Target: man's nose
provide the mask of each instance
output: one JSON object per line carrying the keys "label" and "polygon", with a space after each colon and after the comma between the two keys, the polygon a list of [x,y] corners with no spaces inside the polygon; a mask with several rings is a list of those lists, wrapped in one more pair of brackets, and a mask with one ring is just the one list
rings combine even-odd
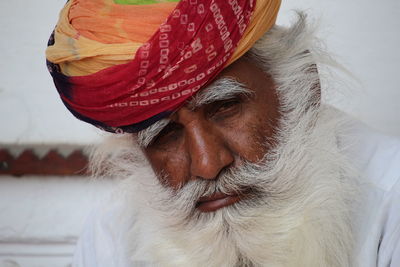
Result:
{"label": "man's nose", "polygon": [[221,171],[233,163],[234,157],[232,153],[224,142],[223,137],[213,131],[211,126],[204,122],[198,122],[195,126],[186,128],[186,145],[190,158],[190,170],[192,178],[209,179],[216,179]]}

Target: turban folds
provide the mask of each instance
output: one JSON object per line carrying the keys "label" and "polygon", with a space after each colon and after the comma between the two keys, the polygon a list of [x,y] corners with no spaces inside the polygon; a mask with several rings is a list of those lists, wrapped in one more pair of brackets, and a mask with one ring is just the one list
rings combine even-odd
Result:
{"label": "turban folds", "polygon": [[59,21],[50,39],[46,55],[49,69],[62,100],[66,106],[77,118],[112,132],[119,131],[135,132],[170,114],[184,104],[186,100],[215,78],[222,69],[240,57],[270,28],[274,25],[280,4],[280,0],[202,0],[161,1],[157,4],[155,0],[69,0],[61,12]]}

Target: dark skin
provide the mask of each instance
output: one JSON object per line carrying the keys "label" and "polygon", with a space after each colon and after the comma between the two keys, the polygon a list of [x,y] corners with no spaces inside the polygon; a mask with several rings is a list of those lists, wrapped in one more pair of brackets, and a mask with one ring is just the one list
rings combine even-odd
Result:
{"label": "dark skin", "polygon": [[218,179],[219,174],[227,168],[240,166],[244,160],[251,162],[259,161],[273,144],[265,145],[266,141],[272,138],[280,117],[278,96],[277,96],[273,79],[256,65],[251,59],[241,58],[222,71],[216,79],[224,77],[231,78],[243,84],[253,93],[249,96],[237,96],[231,99],[211,103],[192,110],[188,107],[184,106],[170,117],[171,122],[144,151],[152,167],[157,174],[162,174],[167,178],[163,183],[176,189],[182,188],[189,180],[200,179]]}

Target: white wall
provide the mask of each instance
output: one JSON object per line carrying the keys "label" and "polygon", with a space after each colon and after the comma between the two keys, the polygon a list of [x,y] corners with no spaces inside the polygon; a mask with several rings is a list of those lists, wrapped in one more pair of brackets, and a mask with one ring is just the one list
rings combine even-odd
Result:
{"label": "white wall", "polygon": [[[67,112],[59,99],[45,66],[44,52],[47,40],[57,20],[59,10],[64,4],[65,0],[51,0],[31,1],[14,0],[0,2],[0,34],[1,38],[0,49],[0,123],[0,142],[17,142],[21,143],[42,142],[56,142],[83,143],[92,142],[97,139],[96,129],[77,120]],[[355,83],[351,84],[354,92],[346,92],[348,101],[340,101],[339,106],[384,132],[400,135],[400,113],[397,104],[400,99],[400,89],[398,84],[400,53],[396,47],[400,47],[400,1],[396,0],[375,1],[371,0],[288,0],[284,0],[278,23],[285,24],[294,14],[290,10],[294,8],[304,9],[314,18],[322,18],[321,36],[327,39],[328,47],[337,55],[339,60],[360,79],[361,85]]]}
{"label": "white wall", "polygon": [[65,109],[58,96],[46,67],[44,51],[47,45],[47,41],[57,21],[59,11],[67,0],[50,0],[30,1],[14,0],[12,1],[0,1],[0,34],[1,38],[0,49],[0,143],[9,143],[13,142],[22,143],[46,143],[50,142],[59,143],[84,143],[91,142],[96,137],[95,130],[91,127],[77,120]]}
{"label": "white wall", "polygon": [[113,187],[115,182],[108,180],[91,180],[86,177],[25,177],[21,178],[11,177],[0,177],[0,267],[66,267],[70,265],[77,238],[82,229],[83,224],[93,207],[99,205]]}
{"label": "white wall", "polygon": [[338,89],[343,95],[333,101],[339,107],[351,113],[355,116],[381,131],[395,135],[400,136],[400,85],[398,81],[400,74],[400,49],[400,0],[384,0],[380,1],[368,0],[283,0],[281,14],[277,21],[286,24],[289,18],[291,9],[300,9],[305,10],[314,18],[321,22],[319,34],[325,41],[329,50],[333,52],[337,60],[341,63],[359,79],[359,83],[352,81],[345,81],[345,84],[340,84]]}

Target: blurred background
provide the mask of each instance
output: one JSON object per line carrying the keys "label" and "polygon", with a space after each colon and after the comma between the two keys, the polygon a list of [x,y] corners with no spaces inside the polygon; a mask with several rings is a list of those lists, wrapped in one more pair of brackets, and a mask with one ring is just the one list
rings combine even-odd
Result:
{"label": "blurred background", "polygon": [[[69,113],[60,101],[46,68],[44,52],[48,38],[57,21],[59,11],[64,4],[64,0],[27,1],[15,0],[0,2],[0,143],[0,266],[69,266],[75,243],[90,209],[113,188],[113,181],[93,181],[84,175],[85,162],[87,156],[86,147],[99,142],[103,134],[93,127],[77,120]],[[340,75],[335,80],[333,93],[329,95],[328,102],[349,113],[374,128],[386,134],[400,136],[400,91],[398,79],[400,75],[400,0],[375,1],[371,0],[284,0],[277,24],[287,25],[296,18],[294,10],[305,10],[311,20],[319,25],[318,36],[323,39],[335,58],[357,78]]]}

